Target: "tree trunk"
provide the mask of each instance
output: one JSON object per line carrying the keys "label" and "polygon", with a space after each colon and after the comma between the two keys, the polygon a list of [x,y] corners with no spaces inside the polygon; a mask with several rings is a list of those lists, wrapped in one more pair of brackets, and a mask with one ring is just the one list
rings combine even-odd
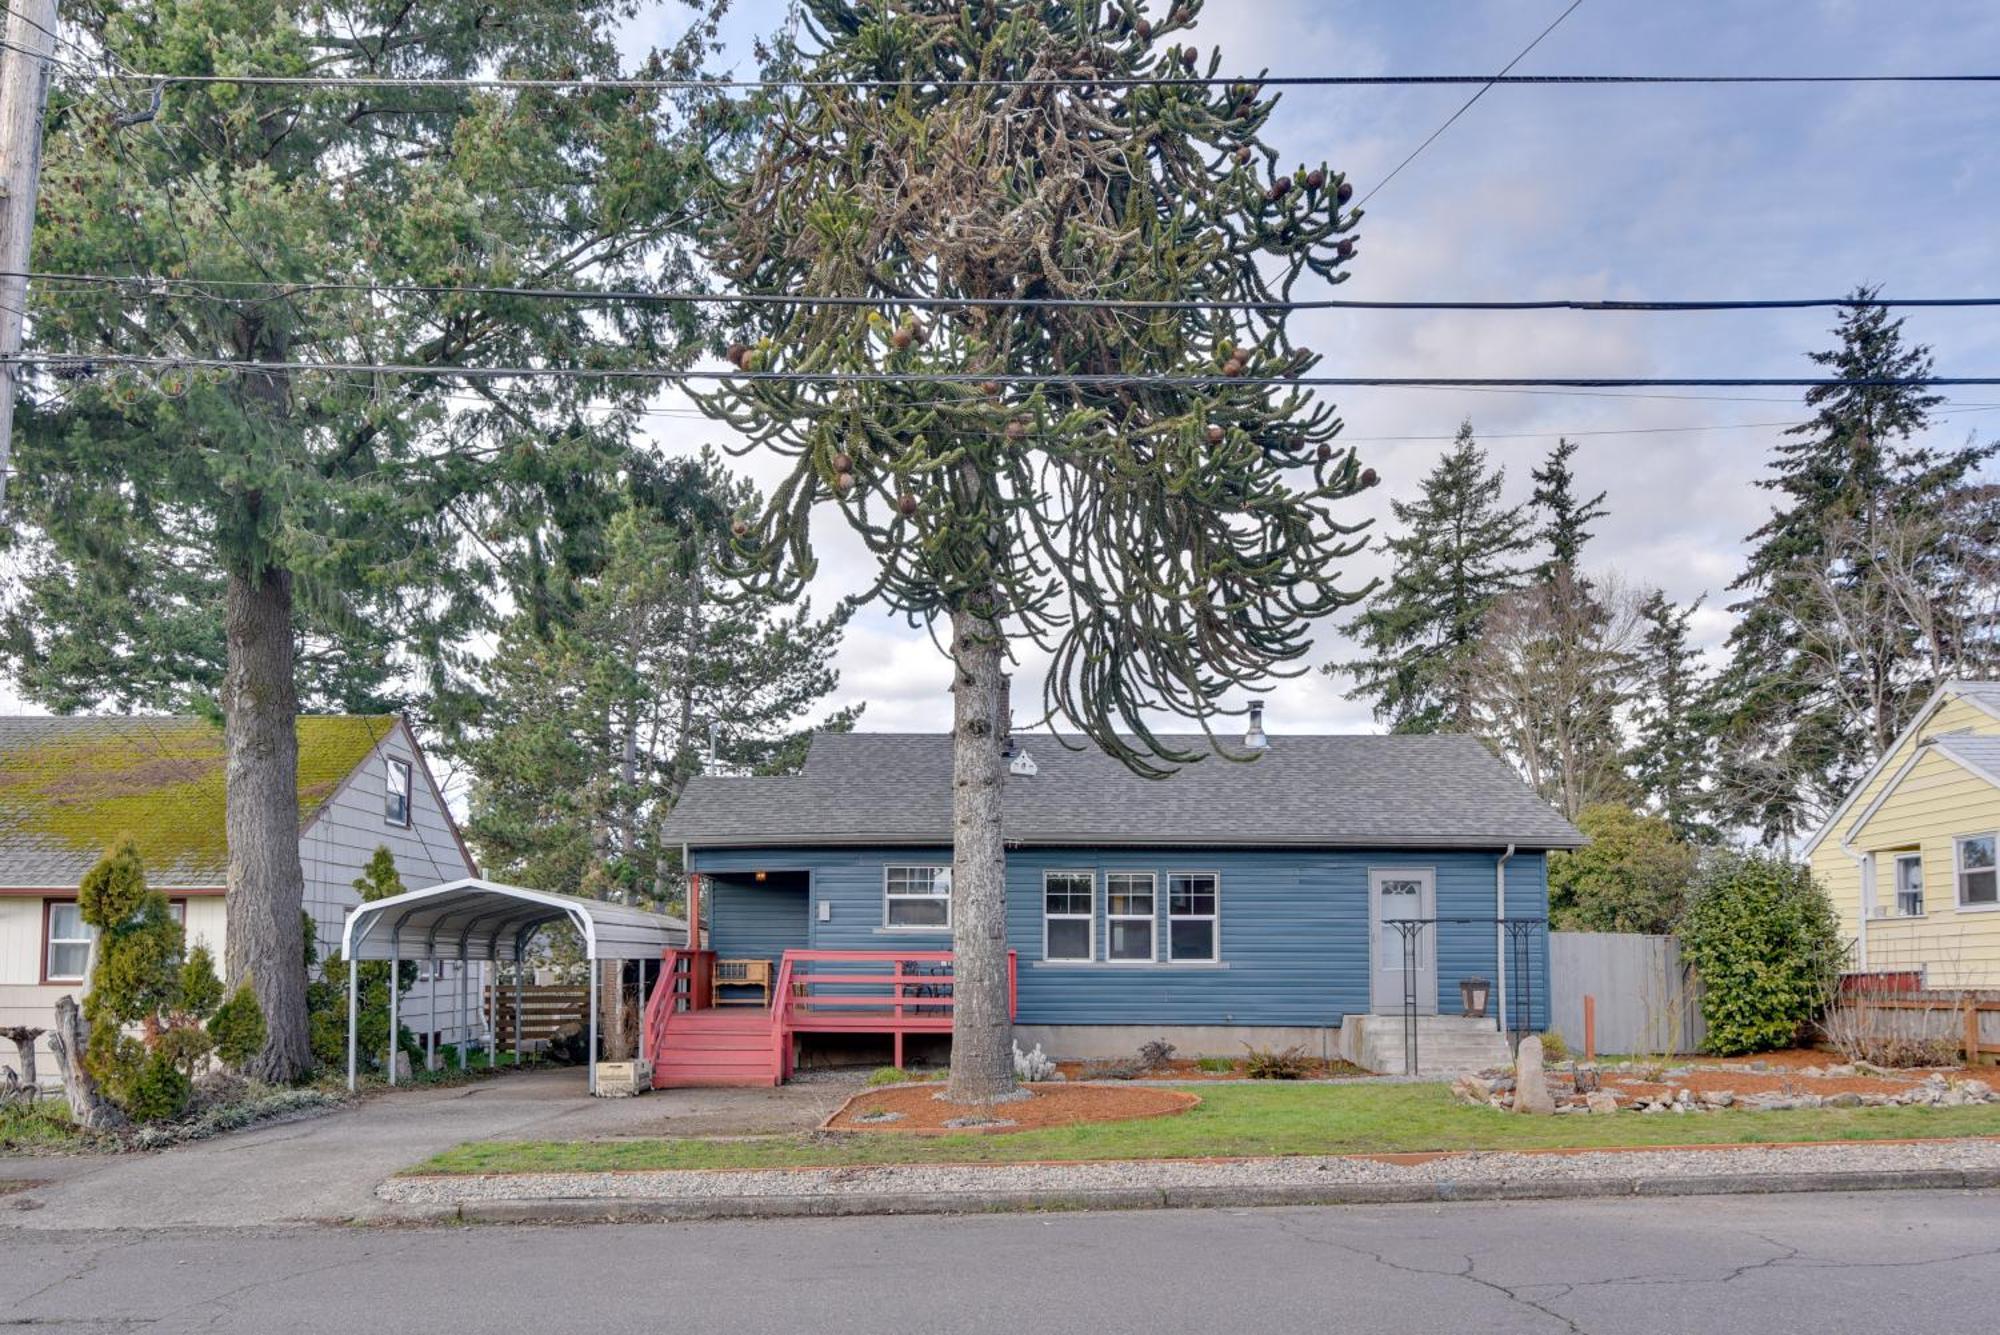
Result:
{"label": "tree trunk", "polygon": [[48,1034],[73,1120],[88,1131],[109,1131],[121,1129],[129,1124],[123,1112],[105,1098],[85,1065],[84,1056],[87,1047],[88,1027],[73,996],[65,994],[55,1002],[55,1026]]}
{"label": "tree trunk", "polygon": [[[952,930],[953,942],[953,1047],[946,1099],[961,1103],[986,1103],[1017,1093],[1012,1057],[1012,1021],[1008,1003],[1005,859],[1002,816],[1003,642],[999,625],[983,612],[961,607],[953,612],[954,730]],[[974,594],[971,608],[990,607],[990,600]]]}
{"label": "tree trunk", "polygon": [[249,1077],[284,1084],[305,1076],[311,1065],[305,995],[302,928],[303,876],[300,858],[292,588],[290,572],[268,569],[258,573],[230,572],[226,605],[227,669],[222,691],[226,761],[226,824],[228,851],[226,910],[226,971],[232,988],[248,977],[268,1025],[266,1047],[244,1070]]}
{"label": "tree trunk", "polygon": [[598,961],[600,974],[602,1010],[600,1036],[604,1061],[626,1061],[633,1056],[627,1042],[627,1010],[624,977],[624,962],[620,960]]}

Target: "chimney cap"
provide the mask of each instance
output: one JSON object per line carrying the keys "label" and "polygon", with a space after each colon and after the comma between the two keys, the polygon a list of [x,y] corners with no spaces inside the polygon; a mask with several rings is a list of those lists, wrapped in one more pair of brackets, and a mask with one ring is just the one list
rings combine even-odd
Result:
{"label": "chimney cap", "polygon": [[1263,726],[1263,718],[1265,701],[1259,698],[1248,701],[1248,722],[1243,744],[1247,749],[1256,750],[1268,749],[1269,740]]}

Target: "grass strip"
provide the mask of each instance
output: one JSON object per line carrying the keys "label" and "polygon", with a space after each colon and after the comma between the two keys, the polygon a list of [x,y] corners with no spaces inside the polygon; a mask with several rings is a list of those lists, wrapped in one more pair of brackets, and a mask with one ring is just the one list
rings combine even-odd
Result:
{"label": "grass strip", "polygon": [[573,1141],[475,1141],[443,1152],[407,1172],[452,1174],[832,1167],[911,1163],[1003,1163],[1042,1160],[1140,1159],[1729,1144],[2000,1135],[2000,1103],[1951,1108],[1894,1107],[1688,1114],[1518,1116],[1458,1103],[1441,1085],[1206,1085],[1191,1086],[1204,1103],[1179,1115],[993,1135],[901,1136],[889,1131],[841,1135],[807,1133],[745,1138],[644,1138]]}

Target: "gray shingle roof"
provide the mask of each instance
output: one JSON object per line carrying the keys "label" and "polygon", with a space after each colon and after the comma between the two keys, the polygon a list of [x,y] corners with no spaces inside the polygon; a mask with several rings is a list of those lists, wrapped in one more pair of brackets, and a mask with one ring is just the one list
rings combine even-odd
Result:
{"label": "gray shingle roof", "polygon": [[[1247,765],[1211,756],[1160,781],[1139,778],[1094,747],[1073,752],[1045,733],[1018,738],[1037,766],[1034,776],[1007,778],[1004,826],[1010,844],[1145,844],[1418,848],[1480,847],[1567,848],[1586,842],[1578,830],[1540,800],[1476,739],[1464,736],[1275,736],[1261,758]],[[800,775],[765,778],[698,776],[689,785],[664,829],[667,840],[699,847],[951,842],[951,738],[936,734],[818,734]],[[1181,738],[1182,743],[1206,748],[1206,739]]]}
{"label": "gray shingle roof", "polygon": [[1967,733],[1943,734],[1931,739],[1931,745],[1987,776],[2000,776],[2000,735],[1991,735]]}

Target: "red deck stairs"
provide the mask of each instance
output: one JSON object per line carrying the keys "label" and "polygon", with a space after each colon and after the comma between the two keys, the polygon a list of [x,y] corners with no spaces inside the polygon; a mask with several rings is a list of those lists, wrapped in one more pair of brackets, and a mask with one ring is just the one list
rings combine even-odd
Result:
{"label": "red deck stairs", "polygon": [[654,1060],[654,1087],[775,1086],[781,1082],[778,1057],[773,1045],[772,1016],[767,1009],[746,1007],[699,1010],[675,1015]]}

